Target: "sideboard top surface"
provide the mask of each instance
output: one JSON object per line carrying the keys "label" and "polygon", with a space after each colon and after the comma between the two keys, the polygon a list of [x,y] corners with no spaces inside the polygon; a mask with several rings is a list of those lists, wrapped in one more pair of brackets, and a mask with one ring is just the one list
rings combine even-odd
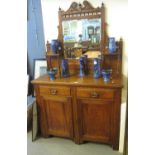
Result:
{"label": "sideboard top surface", "polygon": [[109,82],[104,82],[103,78],[102,77],[97,79],[95,79],[91,76],[87,76],[83,77],[73,76],[66,78],[58,78],[54,80],[50,80],[49,76],[48,75],[44,75],[32,81],[32,84],[43,84],[60,85],[77,86],[87,86],[104,87],[121,88],[123,87],[123,82],[122,78],[115,79],[111,79],[111,81]]}

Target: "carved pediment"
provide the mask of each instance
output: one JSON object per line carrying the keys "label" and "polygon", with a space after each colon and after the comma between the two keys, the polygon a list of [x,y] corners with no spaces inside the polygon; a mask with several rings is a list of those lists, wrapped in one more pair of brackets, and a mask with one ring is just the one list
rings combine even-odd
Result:
{"label": "carved pediment", "polygon": [[73,2],[68,10],[66,11],[67,13],[76,11],[87,10],[93,10],[94,8],[91,4],[91,3],[86,0],[84,2],[83,0],[83,5],[79,3],[79,5],[77,2]]}
{"label": "carved pediment", "polygon": [[59,8],[60,13],[62,17],[62,20],[79,19],[90,18],[101,18],[101,10],[104,9],[104,4],[102,3],[101,7],[98,7],[94,8],[91,3],[86,0],[84,0],[82,4],[76,2],[72,2],[72,3],[67,11],[61,10],[61,8]]}
{"label": "carved pediment", "polygon": [[79,9],[79,4],[77,2],[73,2],[70,7],[67,11],[68,12],[74,11],[78,11]]}
{"label": "carved pediment", "polygon": [[95,8],[87,1],[84,1],[83,4],[85,6],[81,7],[85,10],[90,10]]}

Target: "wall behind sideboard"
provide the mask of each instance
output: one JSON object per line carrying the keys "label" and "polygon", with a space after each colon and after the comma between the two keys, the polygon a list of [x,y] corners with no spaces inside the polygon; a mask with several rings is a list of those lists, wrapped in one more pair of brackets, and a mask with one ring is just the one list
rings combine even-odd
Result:
{"label": "wall behind sideboard", "polygon": [[[89,0],[94,7],[102,6],[101,5],[102,1],[105,5],[106,11],[106,17],[108,25],[108,32],[109,36],[117,37],[116,38],[118,41],[120,37],[122,37],[124,42],[123,43],[123,74],[126,78],[127,76],[127,64],[128,60],[127,57],[128,53],[127,49],[127,36],[128,28],[127,30],[128,25],[127,10],[128,1],[126,0]],[[63,10],[67,10],[73,1],[82,3],[84,1],[82,0],[41,0],[42,6],[43,19],[45,38],[45,43],[48,39],[48,41],[51,41],[51,39],[56,39],[58,35],[58,29],[57,31],[58,21],[58,10],[60,6]]]}

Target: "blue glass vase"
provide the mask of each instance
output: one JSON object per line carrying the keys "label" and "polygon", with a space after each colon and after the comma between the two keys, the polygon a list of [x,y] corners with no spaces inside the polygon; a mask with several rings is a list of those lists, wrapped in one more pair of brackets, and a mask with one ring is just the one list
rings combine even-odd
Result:
{"label": "blue glass vase", "polygon": [[88,56],[86,55],[81,56],[83,57],[84,61],[84,73],[87,74],[88,74],[88,64],[87,66],[88,59],[87,61]]}
{"label": "blue glass vase", "polygon": [[112,53],[116,52],[116,42],[114,37],[109,37],[109,42],[108,46],[109,50],[109,53]]}
{"label": "blue glass vase", "polygon": [[50,80],[55,80],[56,79],[55,76],[57,73],[57,69],[54,69],[50,71],[49,70],[48,74],[50,78]]}
{"label": "blue glass vase", "polygon": [[94,78],[98,78],[101,77],[101,59],[97,58],[94,58],[93,63],[94,66],[93,71],[93,76]]}
{"label": "blue glass vase", "polygon": [[51,48],[54,54],[57,54],[57,52],[59,48],[59,41],[55,39],[56,40],[51,40]]}
{"label": "blue glass vase", "polygon": [[62,69],[62,77],[68,77],[69,75],[69,71],[68,60],[66,59],[62,59],[61,65]]}
{"label": "blue glass vase", "polygon": [[103,75],[104,82],[109,82],[110,80],[111,75],[112,71],[111,69],[106,69],[108,70],[103,70],[102,73],[102,77]]}
{"label": "blue glass vase", "polygon": [[84,57],[80,57],[79,61],[80,63],[80,72],[79,76],[81,77],[85,76],[85,58]]}

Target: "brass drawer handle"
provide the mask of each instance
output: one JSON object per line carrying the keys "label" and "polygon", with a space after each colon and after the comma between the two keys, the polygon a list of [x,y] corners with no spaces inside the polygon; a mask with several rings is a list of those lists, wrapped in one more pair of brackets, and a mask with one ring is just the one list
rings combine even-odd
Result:
{"label": "brass drawer handle", "polygon": [[91,97],[95,98],[99,97],[99,94],[97,92],[93,92],[92,94],[91,92]]}
{"label": "brass drawer handle", "polygon": [[57,93],[57,90],[53,89],[55,90],[51,90],[51,94],[54,95],[58,94]]}

